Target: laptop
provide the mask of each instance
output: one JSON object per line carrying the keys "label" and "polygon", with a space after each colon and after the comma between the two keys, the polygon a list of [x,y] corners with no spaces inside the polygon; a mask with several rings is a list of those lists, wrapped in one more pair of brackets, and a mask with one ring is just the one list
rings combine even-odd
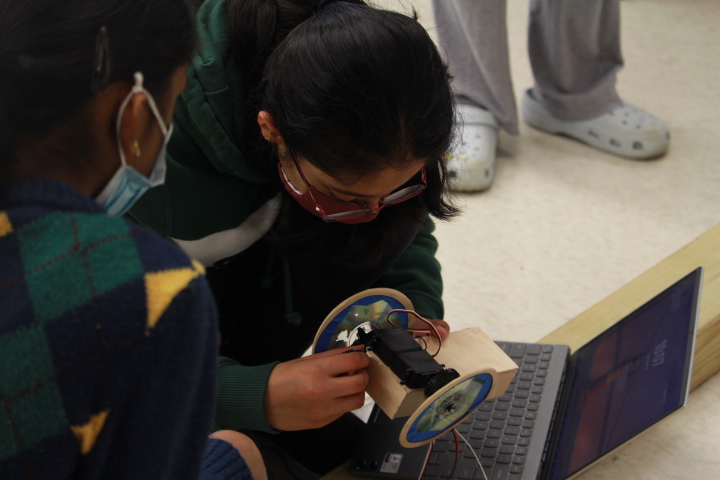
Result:
{"label": "laptop", "polygon": [[507,480],[564,480],[576,476],[605,455],[686,404],[688,398],[697,327],[698,308],[703,269],[699,268],[678,281],[572,354],[567,346],[510,342],[497,342],[520,367],[506,394],[499,398],[487,400],[455,427],[457,434],[448,431],[431,443],[414,448],[403,448],[397,439],[407,418],[389,419],[376,405],[372,411],[351,463],[351,471],[356,474],[400,479],[441,478]]}

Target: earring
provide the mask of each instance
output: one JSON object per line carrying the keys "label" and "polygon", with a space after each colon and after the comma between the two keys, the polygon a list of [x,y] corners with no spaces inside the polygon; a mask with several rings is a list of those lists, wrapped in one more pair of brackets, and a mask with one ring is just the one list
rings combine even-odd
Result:
{"label": "earring", "polygon": [[266,141],[270,141],[271,139],[271,137],[264,137]]}
{"label": "earring", "polygon": [[135,156],[139,158],[141,156],[141,152],[138,140],[136,138],[133,143],[134,152]]}

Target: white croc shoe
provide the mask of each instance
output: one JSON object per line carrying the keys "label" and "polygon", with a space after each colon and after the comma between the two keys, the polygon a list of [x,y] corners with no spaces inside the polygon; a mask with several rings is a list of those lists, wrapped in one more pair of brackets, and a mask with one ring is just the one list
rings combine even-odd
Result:
{"label": "white croc shoe", "polygon": [[498,129],[498,125],[493,115],[488,111],[481,108],[469,105],[458,105],[457,137],[455,145],[448,156],[447,164],[450,189],[460,192],[476,192],[485,190],[491,186],[495,175],[495,163]]}
{"label": "white croc shoe", "polygon": [[618,156],[636,159],[651,159],[663,155],[669,148],[669,131],[662,120],[643,110],[626,103],[599,117],[583,121],[563,121],[552,116],[527,90],[521,101],[521,112],[524,119],[528,124],[547,133],[560,134],[576,139],[598,149]]}

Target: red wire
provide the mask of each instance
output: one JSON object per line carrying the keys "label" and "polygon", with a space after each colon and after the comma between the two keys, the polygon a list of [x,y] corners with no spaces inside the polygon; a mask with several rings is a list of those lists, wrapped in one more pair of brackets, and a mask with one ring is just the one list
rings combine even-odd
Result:
{"label": "red wire", "polygon": [[438,354],[442,346],[442,339],[437,329],[434,324],[420,315],[416,312],[411,310],[401,309],[393,309],[387,314],[386,321],[395,327],[400,328],[396,325],[390,320],[390,315],[396,312],[400,312],[408,314],[412,314],[422,321],[429,325],[430,329],[412,329],[408,329],[409,332],[430,332],[431,329],[435,336],[439,342],[437,351],[430,356],[434,357]]}
{"label": "red wire", "polygon": [[434,440],[430,445],[430,450],[429,450],[427,458],[421,474],[420,477],[421,478],[423,477],[429,464],[430,458],[433,450],[434,444]]}
{"label": "red wire", "polygon": [[456,445],[456,454],[454,463],[453,468],[449,476],[450,477],[452,477],[456,469],[458,461],[458,459],[460,455],[460,441],[458,433],[454,428],[452,431],[455,437]]}

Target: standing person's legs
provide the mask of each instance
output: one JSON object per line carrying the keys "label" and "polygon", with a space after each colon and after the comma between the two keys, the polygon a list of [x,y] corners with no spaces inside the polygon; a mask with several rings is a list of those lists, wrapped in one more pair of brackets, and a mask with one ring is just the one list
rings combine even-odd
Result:
{"label": "standing person's legs", "polygon": [[606,152],[633,158],[653,158],[667,151],[669,134],[663,122],[649,113],[624,103],[615,89],[617,71],[624,65],[620,45],[620,13],[619,0],[533,0],[530,9],[528,48],[535,81],[534,87],[526,92],[522,100],[522,115],[530,125],[548,132],[565,134]]}
{"label": "standing person's legs", "polygon": [[446,56],[450,72],[453,77],[452,86],[458,103],[472,105],[483,108],[492,113],[501,127],[512,134],[518,134],[518,120],[509,63],[505,0],[432,0],[441,52]]}
{"label": "standing person's legs", "polygon": [[452,84],[458,106],[459,120],[458,139],[448,166],[453,188],[462,191],[477,191],[487,189],[493,181],[498,127],[502,128],[513,134],[518,134],[518,118],[509,65],[505,0],[433,0],[434,15],[441,52],[445,55],[453,79]]}
{"label": "standing person's legs", "polygon": [[616,73],[624,65],[620,47],[620,21],[618,0],[585,0],[561,1],[533,0],[531,4],[528,38],[528,49],[535,82],[532,92],[533,97],[557,118],[570,121],[585,120],[596,117],[623,103],[615,89]]}

